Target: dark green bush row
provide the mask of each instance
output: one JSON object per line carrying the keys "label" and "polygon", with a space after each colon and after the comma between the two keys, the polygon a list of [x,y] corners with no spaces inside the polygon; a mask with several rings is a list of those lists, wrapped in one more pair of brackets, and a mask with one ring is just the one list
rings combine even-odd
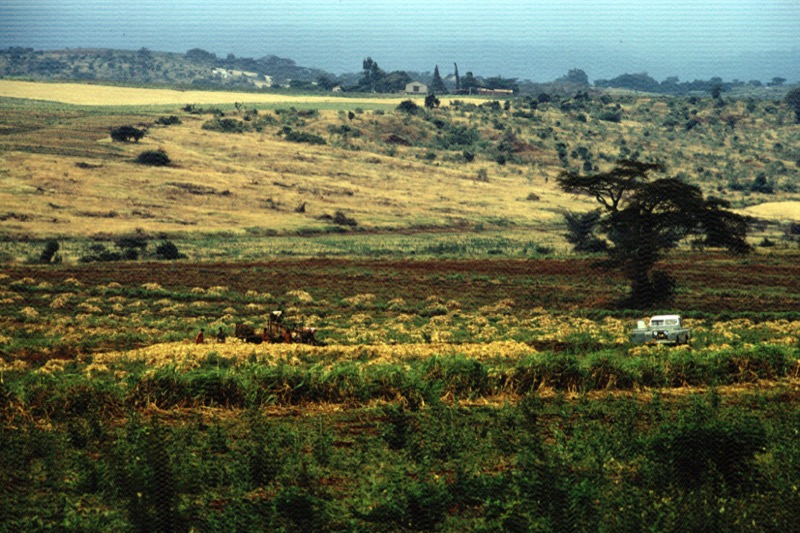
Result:
{"label": "dark green bush row", "polygon": [[232,118],[216,117],[202,124],[202,128],[206,130],[224,133],[244,133],[252,130],[251,126],[242,121]]}
{"label": "dark green bush row", "polygon": [[324,138],[316,134],[294,130],[290,130],[285,135],[285,140],[298,143],[307,143],[317,145],[323,145],[327,144]]}
{"label": "dark green bush row", "polygon": [[[88,252],[79,258],[80,263],[98,262],[131,261],[137,260],[145,253],[148,243],[147,239],[142,238],[121,238],[116,241],[117,250],[109,250],[104,244],[96,243],[89,246]],[[157,244],[151,257],[160,260],[174,260],[186,258],[185,254],[180,253],[177,247],[172,241],[166,240]]]}

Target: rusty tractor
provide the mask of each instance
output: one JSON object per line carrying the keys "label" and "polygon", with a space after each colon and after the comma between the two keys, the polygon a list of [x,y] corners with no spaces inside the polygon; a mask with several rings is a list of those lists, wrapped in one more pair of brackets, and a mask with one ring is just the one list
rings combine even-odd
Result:
{"label": "rusty tractor", "polygon": [[259,334],[253,326],[242,323],[236,323],[235,327],[234,336],[247,342],[256,344],[265,343],[300,343],[314,345],[318,345],[322,344],[315,338],[315,328],[299,326],[293,326],[284,322],[281,311],[273,311],[269,316],[267,324]]}

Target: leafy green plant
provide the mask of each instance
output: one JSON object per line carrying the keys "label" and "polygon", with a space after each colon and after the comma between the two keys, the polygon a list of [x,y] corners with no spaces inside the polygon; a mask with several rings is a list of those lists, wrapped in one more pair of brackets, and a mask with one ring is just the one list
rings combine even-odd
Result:
{"label": "leafy green plant", "polygon": [[131,126],[121,126],[111,130],[111,134],[112,140],[119,142],[128,142],[132,141],[137,142],[146,135],[146,130],[141,129]]}
{"label": "leafy green plant", "polygon": [[48,240],[45,244],[45,246],[40,255],[38,261],[40,263],[48,264],[52,262],[60,262],[60,258],[56,255],[60,247],[60,246],[57,240]]}
{"label": "leafy green plant", "polygon": [[707,420],[692,419],[663,427],[650,439],[650,451],[654,457],[654,461],[663,467],[668,478],[667,483],[672,483],[684,490],[697,490],[708,483],[718,489],[736,492],[753,488],[757,485],[755,455],[763,451],[767,442],[765,428],[754,419],[728,420],[713,417]]}
{"label": "leafy green plant", "polygon": [[180,253],[176,244],[169,240],[165,240],[156,247],[155,252],[156,259],[167,260],[176,260],[187,257],[184,254]]}
{"label": "leafy green plant", "polygon": [[251,126],[244,122],[233,118],[225,117],[216,117],[201,125],[204,130],[226,133],[244,133],[251,130]]}
{"label": "leafy green plant", "polygon": [[324,145],[328,142],[322,137],[312,133],[294,130],[290,130],[284,136],[285,140],[298,143],[306,143],[316,145]]}

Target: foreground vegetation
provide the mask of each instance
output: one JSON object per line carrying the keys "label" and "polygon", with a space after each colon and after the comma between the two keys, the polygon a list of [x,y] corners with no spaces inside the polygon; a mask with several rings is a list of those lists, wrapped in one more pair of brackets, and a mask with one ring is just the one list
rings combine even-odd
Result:
{"label": "foreground vegetation", "polygon": [[[154,405],[136,410],[127,407],[120,389],[103,380],[57,379],[28,383],[31,395],[50,395],[52,414],[24,410],[12,385],[3,385],[4,395],[18,411],[3,426],[3,481],[7,491],[0,503],[8,530],[245,530],[474,530],[682,530],[687,521],[707,529],[795,530],[796,526],[798,447],[797,402],[792,387],[668,395],[657,391],[642,395],[569,396],[532,391],[516,401],[484,406],[438,400],[437,380],[424,389],[425,406],[397,403],[318,409],[302,404],[302,415],[257,404],[245,409],[202,408],[163,411]],[[239,374],[205,364],[203,390],[224,386]]]}

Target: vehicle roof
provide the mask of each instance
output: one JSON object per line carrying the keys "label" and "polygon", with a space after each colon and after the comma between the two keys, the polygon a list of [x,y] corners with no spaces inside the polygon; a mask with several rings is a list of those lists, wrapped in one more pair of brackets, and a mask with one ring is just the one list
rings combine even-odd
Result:
{"label": "vehicle roof", "polygon": [[659,320],[676,319],[680,319],[680,315],[658,315],[650,317],[650,320]]}

